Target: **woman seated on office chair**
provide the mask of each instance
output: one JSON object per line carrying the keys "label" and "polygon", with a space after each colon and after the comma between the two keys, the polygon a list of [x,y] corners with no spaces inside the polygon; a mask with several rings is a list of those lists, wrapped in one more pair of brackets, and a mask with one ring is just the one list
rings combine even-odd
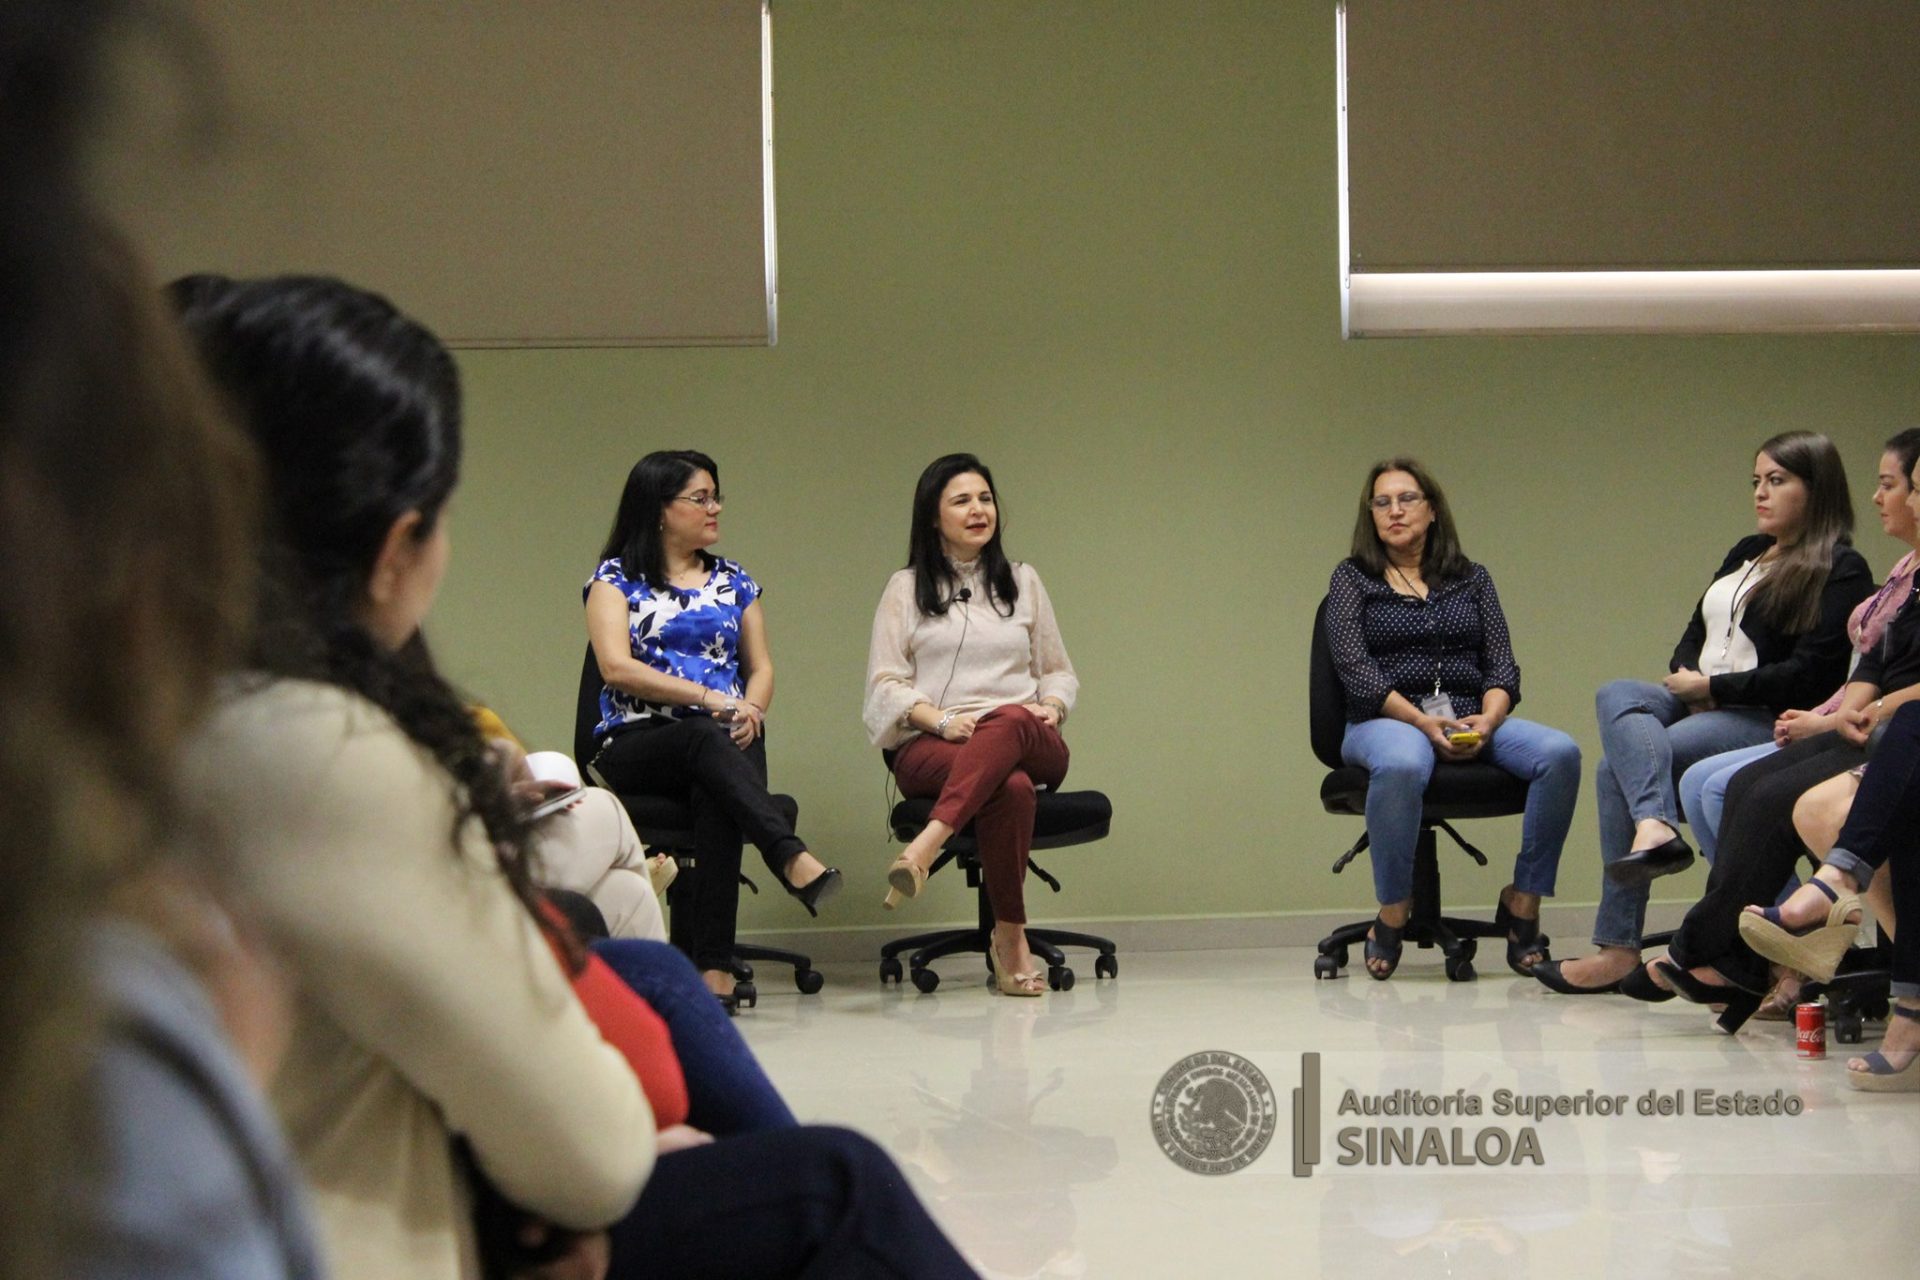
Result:
{"label": "woman seated on office chair", "polygon": [[1482,760],[1530,782],[1513,882],[1501,892],[1495,920],[1508,926],[1507,962],[1523,977],[1548,956],[1537,925],[1540,900],[1550,894],[1578,792],[1581,752],[1566,733],[1509,716],[1519,699],[1519,676],[1503,614],[1488,571],[1464,556],[1444,494],[1433,477],[1412,458],[1393,458],[1373,466],[1361,494],[1351,553],[1333,572],[1325,610],[1327,639],[1345,692],[1348,724],[1342,746],[1343,760],[1369,770],[1366,813],[1379,913],[1364,950],[1368,971],[1376,980],[1391,977],[1402,955],[1402,931],[1411,915],[1413,866],[1425,790],[1436,761]]}
{"label": "woman seated on office chair", "polygon": [[731,970],[743,836],[755,844],[776,880],[811,913],[840,887],[841,875],[814,857],[769,793],[763,727],[775,683],[758,585],[738,563],[707,551],[718,541],[722,500],[716,462],[704,453],[687,450],[650,452],[632,467],[600,564],[584,590],[589,635],[604,685],[592,767],[615,793],[690,797],[697,843],[695,872],[675,900],[675,910],[688,912],[692,957],[724,1004],[731,1001],[735,979]]}
{"label": "woman seated on office chair", "polygon": [[[1916,571],[1920,571],[1920,522],[1912,505],[1911,471],[1920,459],[1920,428],[1908,428],[1889,439],[1880,460],[1873,499],[1883,531],[1913,548],[1893,567],[1881,588],[1853,609],[1847,625],[1847,635],[1859,660],[1868,658],[1881,647],[1890,623],[1903,612],[1913,596]],[[1715,862],[1728,789],[1734,777],[1748,766],[1798,742],[1840,728],[1848,688],[1842,686],[1817,708],[1787,710],[1775,722],[1772,741],[1707,757],[1685,770],[1678,783],[1679,804],[1699,850],[1709,864]],[[1790,1020],[1799,997],[1800,975],[1788,972],[1774,986],[1753,1016],[1760,1020]],[[1836,780],[1851,800],[1853,779],[1849,774]],[[1790,874],[1782,894],[1799,886]]]}
{"label": "woman seated on office chair", "polygon": [[1595,771],[1601,853],[1605,872],[1593,935],[1597,954],[1542,967],[1539,979],[1563,994],[1594,994],[1622,989],[1642,997],[1660,994],[1644,976],[1635,979],[1650,880],[1690,865],[1693,851],[1680,836],[1675,777],[1708,756],[1770,741],[1776,718],[1789,709],[1812,707],[1845,681],[1850,649],[1846,626],[1851,611],[1875,589],[1866,561],[1850,545],[1853,514],[1845,473],[1834,445],[1824,436],[1796,430],[1766,440],[1756,454],[1752,479],[1756,533],[1733,545],[1701,598],[1659,684],[1623,679],[1602,686],[1595,699],[1604,756]]}
{"label": "woman seated on office chair", "polygon": [[1059,731],[1073,707],[1079,685],[1060,637],[1048,595],[1032,566],[1006,559],[996,491],[989,469],[971,454],[951,454],[930,463],[918,481],[913,503],[907,566],[890,577],[876,613],[869,656],[864,719],[871,741],[883,750],[905,796],[937,798],[929,823],[889,868],[887,906],[918,894],[948,837],[974,822],[985,885],[995,918],[991,959],[999,992],[1016,996],[1040,996],[1047,986],[1028,948],[1023,887],[1035,812],[1035,786],[1056,787],[1067,773],[1069,753]]}
{"label": "woman seated on office chair", "polygon": [[[1662,999],[1674,992],[1696,1002],[1726,1005],[1717,1025],[1730,1034],[1756,1012],[1771,977],[1762,958],[1743,940],[1743,907],[1774,901],[1797,861],[1810,853],[1795,827],[1796,807],[1808,792],[1865,764],[1875,729],[1901,705],[1920,699],[1920,612],[1902,608],[1887,626],[1880,642],[1861,657],[1844,688],[1831,730],[1803,738],[1739,770],[1730,783],[1720,851],[1702,899],[1691,908],[1672,941],[1668,958],[1653,961],[1643,981],[1622,989],[1643,999]],[[1788,899],[1795,928],[1808,923],[1795,917],[1810,897],[1829,903],[1821,951],[1793,970],[1821,981],[1830,980],[1858,921],[1858,900],[1834,895],[1827,879],[1815,879],[1812,896],[1802,892]]]}

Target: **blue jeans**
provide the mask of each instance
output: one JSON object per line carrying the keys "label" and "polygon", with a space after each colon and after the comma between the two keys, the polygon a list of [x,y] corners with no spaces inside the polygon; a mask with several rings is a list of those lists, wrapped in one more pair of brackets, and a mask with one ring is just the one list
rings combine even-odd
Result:
{"label": "blue jeans", "polygon": [[1727,788],[1734,774],[1749,763],[1773,754],[1780,749],[1772,742],[1768,742],[1719,753],[1700,760],[1685,769],[1678,783],[1678,796],[1683,816],[1703,857],[1711,864],[1717,857],[1719,832]]}
{"label": "blue jeans", "polygon": [[[1686,769],[1678,784],[1679,799],[1683,813],[1703,856],[1710,865],[1717,859],[1718,839],[1728,786],[1734,775],[1749,764],[1776,753],[1780,748],[1769,742],[1711,756]],[[1777,900],[1782,901],[1800,885],[1797,875],[1791,875]]]}
{"label": "blue jeans", "polygon": [[[1414,726],[1384,716],[1346,727],[1341,758],[1369,770],[1366,815],[1377,901],[1384,905],[1405,901],[1412,896],[1412,867],[1419,834],[1423,794],[1438,757],[1432,742]],[[1517,891],[1550,896],[1578,794],[1581,756],[1577,743],[1566,733],[1520,719],[1507,719],[1496,730],[1477,758],[1530,782],[1513,882]]]}
{"label": "blue jeans", "polygon": [[682,1067],[689,1098],[688,1124],[718,1136],[796,1127],[795,1118],[692,963],[670,944],[636,939],[615,939],[596,942],[593,949],[663,1019]]}
{"label": "blue jeans", "polygon": [[[1774,716],[1764,707],[1735,707],[1695,713],[1660,685],[1622,679],[1602,686],[1595,699],[1603,756],[1595,770],[1600,846],[1604,865],[1630,853],[1637,821],[1655,818],[1677,828],[1684,821],[1675,789],[1675,777],[1702,759],[1740,748],[1770,743]],[[1649,891],[1647,887],[1626,888],[1604,877],[1592,940],[1598,945],[1639,949]]]}

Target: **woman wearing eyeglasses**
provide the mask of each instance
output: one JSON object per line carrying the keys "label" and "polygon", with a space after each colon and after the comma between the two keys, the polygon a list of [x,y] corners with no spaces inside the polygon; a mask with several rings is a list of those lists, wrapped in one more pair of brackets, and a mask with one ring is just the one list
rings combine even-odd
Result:
{"label": "woman wearing eyeglasses", "polygon": [[1619,991],[1646,1001],[1671,998],[1639,967],[1641,938],[1650,881],[1690,865],[1693,851],[1680,835],[1675,779],[1705,757],[1771,741],[1776,719],[1790,708],[1812,707],[1846,680],[1851,645],[1846,627],[1851,610],[1875,589],[1866,560],[1849,544],[1854,512],[1838,451],[1825,436],[1796,430],[1766,440],[1755,457],[1752,484],[1757,531],[1730,549],[1700,600],[1660,683],[1614,680],[1597,692],[1596,707],[1604,755],[1595,772],[1604,881],[1593,934],[1597,954],[1543,965],[1535,976],[1549,988],[1568,995]]}
{"label": "woman wearing eyeglasses", "polygon": [[1508,926],[1507,962],[1523,976],[1548,953],[1537,928],[1540,900],[1551,893],[1579,788],[1580,750],[1568,734],[1509,715],[1519,700],[1520,673],[1490,574],[1463,554],[1443,491],[1417,461],[1401,456],[1374,464],[1362,489],[1350,556],[1332,574],[1326,603],[1325,630],[1345,695],[1348,720],[1342,758],[1369,771],[1366,816],[1379,913],[1365,947],[1365,966],[1376,980],[1391,977],[1401,957],[1403,930],[1411,914],[1413,865],[1424,792],[1436,761],[1483,760],[1530,782],[1513,882],[1501,892],[1496,919]]}
{"label": "woman wearing eyeglasses", "polygon": [[738,563],[708,551],[718,540],[722,502],[716,462],[702,452],[659,451],[640,458],[631,471],[599,566],[585,590],[589,636],[603,682],[593,768],[614,792],[691,798],[699,864],[688,885],[676,894],[675,911],[685,913],[693,960],[730,1010],[735,979],[731,974],[743,839],[752,841],[779,883],[812,913],[841,886],[841,873],[816,859],[768,791],[763,725],[775,686],[759,586]]}

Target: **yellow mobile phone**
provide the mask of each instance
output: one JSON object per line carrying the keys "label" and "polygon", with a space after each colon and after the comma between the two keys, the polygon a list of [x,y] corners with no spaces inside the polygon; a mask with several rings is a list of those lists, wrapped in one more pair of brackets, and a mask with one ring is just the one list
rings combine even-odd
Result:
{"label": "yellow mobile phone", "polygon": [[1482,739],[1482,735],[1477,731],[1466,729],[1452,731],[1447,735],[1449,743],[1456,748],[1464,748],[1478,745]]}

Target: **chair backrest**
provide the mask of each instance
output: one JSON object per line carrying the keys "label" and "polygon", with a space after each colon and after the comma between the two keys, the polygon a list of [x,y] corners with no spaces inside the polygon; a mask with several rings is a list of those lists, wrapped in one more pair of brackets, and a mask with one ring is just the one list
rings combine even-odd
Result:
{"label": "chair backrest", "polygon": [[1324,596],[1315,611],[1310,650],[1309,685],[1309,725],[1311,745],[1316,757],[1330,769],[1343,768],[1341,747],[1346,725],[1346,710],[1344,688],[1340,681],[1325,630],[1326,600]]}
{"label": "chair backrest", "polygon": [[574,726],[573,752],[576,763],[585,777],[590,762],[596,753],[594,733],[600,718],[599,698],[604,684],[590,643],[586,649],[578,690]]}

